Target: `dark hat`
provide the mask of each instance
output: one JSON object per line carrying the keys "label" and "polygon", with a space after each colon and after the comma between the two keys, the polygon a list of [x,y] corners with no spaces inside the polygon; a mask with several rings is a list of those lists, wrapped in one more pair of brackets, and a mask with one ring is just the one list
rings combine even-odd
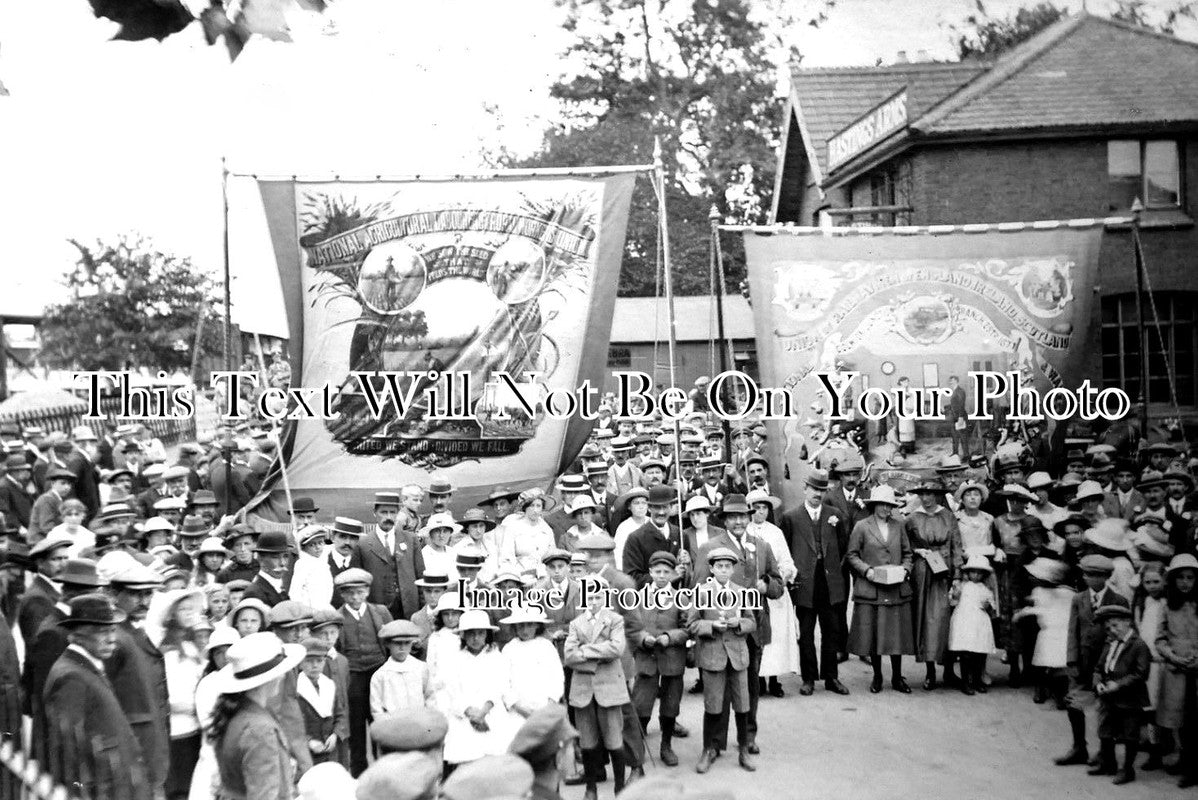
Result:
{"label": "dark hat", "polygon": [[810,486],[818,490],[823,491],[827,490],[829,486],[829,477],[826,471],[818,469],[813,469],[808,474],[805,480],[806,485]]}
{"label": "dark hat", "polygon": [[528,762],[520,757],[509,753],[501,755],[490,755],[458,767],[442,785],[441,800],[485,800],[489,798],[526,797],[530,794],[534,780],[534,773]]}
{"label": "dark hat", "polygon": [[268,531],[259,535],[255,543],[254,552],[265,553],[287,553],[292,552],[292,548],[288,539],[286,532],[280,531]]}
{"label": "dark hat", "polygon": [[1109,618],[1117,617],[1132,618],[1132,611],[1127,600],[1117,594],[1111,593],[1107,593],[1104,604],[1097,609],[1094,613],[1095,620],[1102,621]]}
{"label": "dark hat", "polygon": [[751,465],[755,463],[758,463],[764,466],[768,469],[769,465],[768,460],[763,456],[759,454],[754,454],[745,459],[742,466],[746,469]]}
{"label": "dark hat", "polygon": [[210,529],[201,516],[197,515],[186,515],[183,520],[182,525],[178,532],[181,537],[203,537],[208,535]]}
{"label": "dark hat", "polygon": [[244,592],[251,585],[250,581],[243,579],[235,579],[227,582],[225,585],[230,592],[236,591],[240,591]]}
{"label": "dark hat", "polygon": [[99,587],[108,585],[108,580],[99,576],[96,569],[96,562],[90,559],[82,558],[72,558],[67,561],[62,571],[56,579],[65,585]]}
{"label": "dark hat", "polygon": [[401,499],[399,493],[395,492],[376,492],[374,496],[374,507],[385,506],[393,506],[397,507],[401,506]]}
{"label": "dark hat", "polygon": [[26,570],[33,570],[33,563],[29,556],[30,546],[23,541],[9,540],[6,548],[3,553],[3,557],[0,561],[0,566],[11,566]]}
{"label": "dark hat", "polygon": [[659,459],[654,459],[653,458],[642,460],[639,466],[643,474],[647,469],[659,469],[666,473],[667,468],[664,462]]}
{"label": "dark hat", "polygon": [[427,493],[430,495],[443,495],[452,494],[453,488],[449,480],[442,476],[431,478]]}
{"label": "dark hat", "polygon": [[74,482],[76,479],[75,475],[67,469],[60,467],[52,467],[47,472],[45,476],[45,480],[50,481],[59,479],[68,480]]}
{"label": "dark hat", "polygon": [[1066,526],[1071,525],[1080,526],[1083,530],[1089,526],[1089,520],[1083,515],[1074,513],[1069,515],[1055,523],[1052,530],[1059,536],[1064,536]]}
{"label": "dark hat", "polygon": [[31,469],[31,465],[26,460],[23,455],[17,454],[7,456],[4,462],[5,469],[9,471],[18,471]]}
{"label": "dark hat", "polygon": [[292,514],[301,513],[314,513],[320,510],[311,497],[302,496],[294,498],[291,507]]}
{"label": "dark hat", "polygon": [[313,609],[300,601],[286,600],[275,605],[271,608],[269,622],[269,626],[283,628],[306,624],[310,624],[313,620]]}
{"label": "dark hat", "polygon": [[651,567],[660,564],[664,564],[672,568],[677,567],[677,559],[673,554],[667,551],[657,551],[652,554],[649,559],[648,566]]}
{"label": "dark hat", "polygon": [[465,511],[455,522],[464,529],[468,524],[481,523],[485,524],[487,530],[493,530],[496,526],[496,522],[489,517],[483,509],[476,506]]}
{"label": "dark hat", "polygon": [[542,564],[547,565],[555,560],[563,560],[568,563],[571,558],[571,552],[557,548],[549,548],[543,555],[541,559]]}
{"label": "dark hat", "polygon": [[745,496],[741,494],[730,494],[724,498],[721,509],[722,515],[735,514],[751,514],[751,510],[748,506],[745,500]]}
{"label": "dark hat", "polygon": [[369,727],[370,737],[384,753],[424,750],[439,746],[443,743],[448,729],[448,721],[444,714],[437,710],[426,706],[419,706],[380,716]]}
{"label": "dark hat", "polygon": [[509,752],[520,756],[534,766],[549,762],[555,757],[563,745],[579,737],[577,730],[570,724],[567,711],[560,703],[548,703],[532,712],[525,720],[509,746]]}
{"label": "dark hat", "polygon": [[1154,453],[1159,453],[1176,456],[1178,453],[1178,449],[1171,444],[1164,442],[1156,442],[1143,447],[1142,452],[1146,455]]}
{"label": "dark hat", "polygon": [[105,483],[111,484],[122,476],[127,476],[132,480],[134,476],[132,471],[124,468],[118,468],[105,473],[102,478]]}
{"label": "dark hat", "polygon": [[214,493],[210,490],[204,489],[200,489],[195,492],[191,501],[191,506],[208,505],[219,505]]}
{"label": "dark hat", "polygon": [[64,627],[70,628],[81,625],[105,625],[118,624],[126,620],[127,615],[115,606],[112,600],[108,595],[100,593],[90,593],[78,596],[69,601],[70,611],[66,619],[62,620],[59,624]]}
{"label": "dark hat", "polygon": [[1187,471],[1176,466],[1172,466],[1163,473],[1163,478],[1167,481],[1179,481],[1184,483],[1191,489],[1195,486],[1194,478]]}
{"label": "dark hat", "polygon": [[668,505],[674,503],[677,497],[677,492],[672,486],[662,485],[657,485],[648,490],[648,501],[650,505]]}
{"label": "dark hat", "polygon": [[62,533],[58,533],[49,535],[35,543],[30,550],[30,557],[35,561],[43,557],[48,556],[57,550],[63,547],[69,547],[75,544],[74,537],[68,534]]}
{"label": "dark hat", "polygon": [[1169,480],[1165,478],[1163,473],[1153,470],[1145,470],[1135,488],[1142,492],[1148,489],[1162,487],[1166,487]]}
{"label": "dark hat", "polygon": [[329,648],[322,640],[312,637],[307,637],[301,644],[305,649],[306,653],[306,657],[327,657],[329,653]]}
{"label": "dark hat", "polygon": [[943,482],[938,479],[926,479],[909,491],[914,494],[928,493],[937,494],[946,494],[947,490]]}
{"label": "dark hat", "polygon": [[244,536],[258,537],[260,534],[249,525],[244,523],[237,523],[224,534],[223,538],[226,544],[230,543],[234,540]]}
{"label": "dark hat", "polygon": [[350,535],[360,537],[364,535],[364,528],[363,523],[355,519],[340,516],[335,518],[332,533]]}

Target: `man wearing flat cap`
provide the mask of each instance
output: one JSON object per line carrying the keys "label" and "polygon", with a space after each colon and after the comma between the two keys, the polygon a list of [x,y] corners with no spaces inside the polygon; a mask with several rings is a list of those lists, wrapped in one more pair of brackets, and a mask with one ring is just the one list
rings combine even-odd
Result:
{"label": "man wearing flat cap", "polygon": [[531,800],[560,800],[560,774],[558,770],[559,756],[563,755],[563,748],[577,740],[578,732],[570,722],[566,709],[558,704],[547,704],[533,712],[525,721],[509,746],[509,752],[523,758],[533,770],[533,783]]}
{"label": "man wearing flat cap", "polygon": [[59,466],[52,466],[46,471],[45,478],[48,489],[35,500],[31,510],[31,515],[28,527],[27,538],[30,543],[36,543],[62,521],[60,509],[63,501],[72,495],[75,477],[71,471]]}
{"label": "man wearing flat cap", "polygon": [[358,545],[358,556],[361,568],[370,573],[373,579],[367,601],[385,606],[393,618],[406,619],[420,608],[418,590],[415,580],[424,573],[423,557],[412,533],[397,527],[396,522],[401,504],[399,493],[378,491],[375,495],[374,510],[377,531],[361,538]]}
{"label": "man wearing flat cap", "polygon": [[29,557],[35,566],[36,572],[23,596],[17,617],[18,627],[24,642],[32,642],[43,620],[47,618],[56,604],[62,601],[62,586],[58,579],[68,560],[67,551],[74,543],[74,538],[66,534],[54,534],[35,543],[29,552]]}

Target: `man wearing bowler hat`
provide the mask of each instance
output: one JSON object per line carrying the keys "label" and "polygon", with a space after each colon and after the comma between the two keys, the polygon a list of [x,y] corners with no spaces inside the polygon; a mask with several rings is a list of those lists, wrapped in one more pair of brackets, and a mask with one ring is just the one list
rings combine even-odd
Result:
{"label": "man wearing bowler hat", "polygon": [[270,531],[260,534],[253,548],[260,569],[244,593],[243,599],[257,599],[272,607],[289,598],[285,584],[289,563],[293,552],[286,533],[279,531]]}
{"label": "man wearing bowler hat", "polygon": [[302,496],[294,497],[290,511],[293,524],[297,530],[307,525],[315,523],[317,513],[320,509],[310,497]]}
{"label": "man wearing bowler hat", "polygon": [[[800,626],[799,646],[802,683],[800,695],[812,695],[817,678],[822,679],[827,689],[838,694],[848,694],[847,688],[839,681],[837,651],[843,637],[844,607],[846,596],[842,565],[843,526],[847,523],[835,507],[824,500],[828,490],[828,476],[821,470],[811,470],[805,482],[803,504],[784,513],[780,525],[797,569],[791,594]],[[817,661],[814,641],[816,624],[821,630],[821,650]]]}
{"label": "man wearing bowler hat", "polygon": [[676,557],[683,551],[681,532],[675,523],[677,496],[675,489],[670,486],[654,486],[648,493],[649,520],[642,526],[630,534],[624,546],[622,557],[623,571],[640,587],[648,584],[651,580],[649,573],[649,559],[655,553],[661,551],[667,552]]}
{"label": "man wearing bowler hat", "polygon": [[361,567],[373,577],[367,602],[383,605],[395,619],[406,619],[420,608],[416,579],[424,570],[423,557],[412,533],[397,528],[396,521],[401,504],[399,494],[394,492],[379,492],[375,494],[374,513],[377,527],[375,533],[361,538],[358,544],[358,556]]}
{"label": "man wearing bowler hat", "polygon": [[[756,627],[746,638],[749,655],[748,672],[749,707],[747,753],[754,755],[760,752],[756,742],[757,725],[758,683],[762,647],[769,643],[771,634],[768,609],[765,599],[775,599],[782,596],[784,589],[776,558],[767,542],[746,532],[751,512],[743,495],[733,494],[726,497],[722,509],[724,533],[708,541],[697,553],[695,585],[705,583],[711,575],[709,556],[714,549],[725,548],[731,550],[738,558],[731,580],[739,586],[756,589],[762,597],[761,608],[752,611]],[[715,731],[717,749],[721,749],[727,738],[729,715],[728,697],[725,696],[724,708]]]}
{"label": "man wearing bowler hat", "polygon": [[49,731],[54,752],[75,754],[75,758],[50,759],[47,765],[56,781],[62,785],[79,787],[85,797],[126,797],[132,800],[150,800],[153,792],[141,743],[117,697],[115,687],[105,676],[104,663],[116,653],[118,625],[126,621],[126,614],[118,609],[107,596],[98,593],[81,595],[70,602],[68,617],[60,624],[66,629],[69,645],[47,674],[44,695],[47,719],[55,722]]}

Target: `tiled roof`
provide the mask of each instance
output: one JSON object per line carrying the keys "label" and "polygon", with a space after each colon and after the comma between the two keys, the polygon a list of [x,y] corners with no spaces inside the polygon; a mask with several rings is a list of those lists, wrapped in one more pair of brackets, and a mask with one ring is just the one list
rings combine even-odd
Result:
{"label": "tiled roof", "polygon": [[1198,45],[1099,17],[1084,14],[1062,20],[998,60],[992,69],[918,120],[912,115],[912,127],[927,135],[1198,121]]}
{"label": "tiled roof", "polygon": [[[640,343],[656,341],[667,342],[669,336],[668,307],[665,298],[645,297],[617,297],[610,340],[614,344]],[[710,341],[717,338],[718,329],[714,315],[713,298],[706,296],[683,296],[674,298],[676,323],[676,342]],[[743,295],[725,295],[723,302],[725,331],[728,340],[751,339],[755,337],[752,310]]]}
{"label": "tiled roof", "polygon": [[985,70],[987,64],[976,63],[922,63],[872,67],[830,68],[810,69],[796,68],[792,70],[792,98],[803,119],[822,174],[827,175],[827,140],[883,101],[904,87],[908,89],[908,118],[913,120],[965,83]]}

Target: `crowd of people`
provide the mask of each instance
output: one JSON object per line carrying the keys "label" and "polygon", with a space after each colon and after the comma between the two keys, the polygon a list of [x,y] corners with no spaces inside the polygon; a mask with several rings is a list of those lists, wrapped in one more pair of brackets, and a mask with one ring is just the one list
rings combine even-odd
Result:
{"label": "crowd of people", "polygon": [[[781,677],[798,673],[800,694],[847,693],[838,666],[856,656],[872,666],[871,694],[888,690],[911,695],[903,657],[923,664],[920,692],[985,693],[998,682],[1060,707],[1071,747],[1055,762],[1127,784],[1139,769],[1174,772],[1183,786],[1198,785],[1198,611],[1194,473],[1198,466],[1184,441],[1100,441],[1056,451],[1009,441],[986,459],[945,455],[933,475],[916,483],[878,476],[849,448],[802,471],[802,502],[785,509],[764,451],[764,425],[724,429],[700,411],[676,431],[613,416],[605,412],[577,461],[549,487],[495,488],[476,506],[459,503],[446,476],[374,494],[372,519],[357,519],[293,496],[290,525],[254,526],[243,513],[276,451],[266,429],[228,430],[217,441],[166,448],[137,426],[65,433],[4,426],[0,507],[6,539],[0,601],[0,674],[9,736],[17,739],[22,715],[33,720],[24,748],[60,782],[87,797],[252,799],[335,796],[428,798],[559,797],[559,783],[581,784],[590,800],[607,780],[623,798],[648,790],[646,739],[657,712],[659,773],[679,767],[673,740],[692,735],[678,719],[688,669],[704,705],[697,773],[710,771],[735,735],[735,765],[755,772],[759,699],[786,696]],[[629,602],[639,586],[659,590],[654,604]],[[671,602],[676,588],[695,590],[696,603]],[[1087,742],[1087,715],[1097,716],[1098,742]],[[725,602],[755,593],[761,603]]]}

